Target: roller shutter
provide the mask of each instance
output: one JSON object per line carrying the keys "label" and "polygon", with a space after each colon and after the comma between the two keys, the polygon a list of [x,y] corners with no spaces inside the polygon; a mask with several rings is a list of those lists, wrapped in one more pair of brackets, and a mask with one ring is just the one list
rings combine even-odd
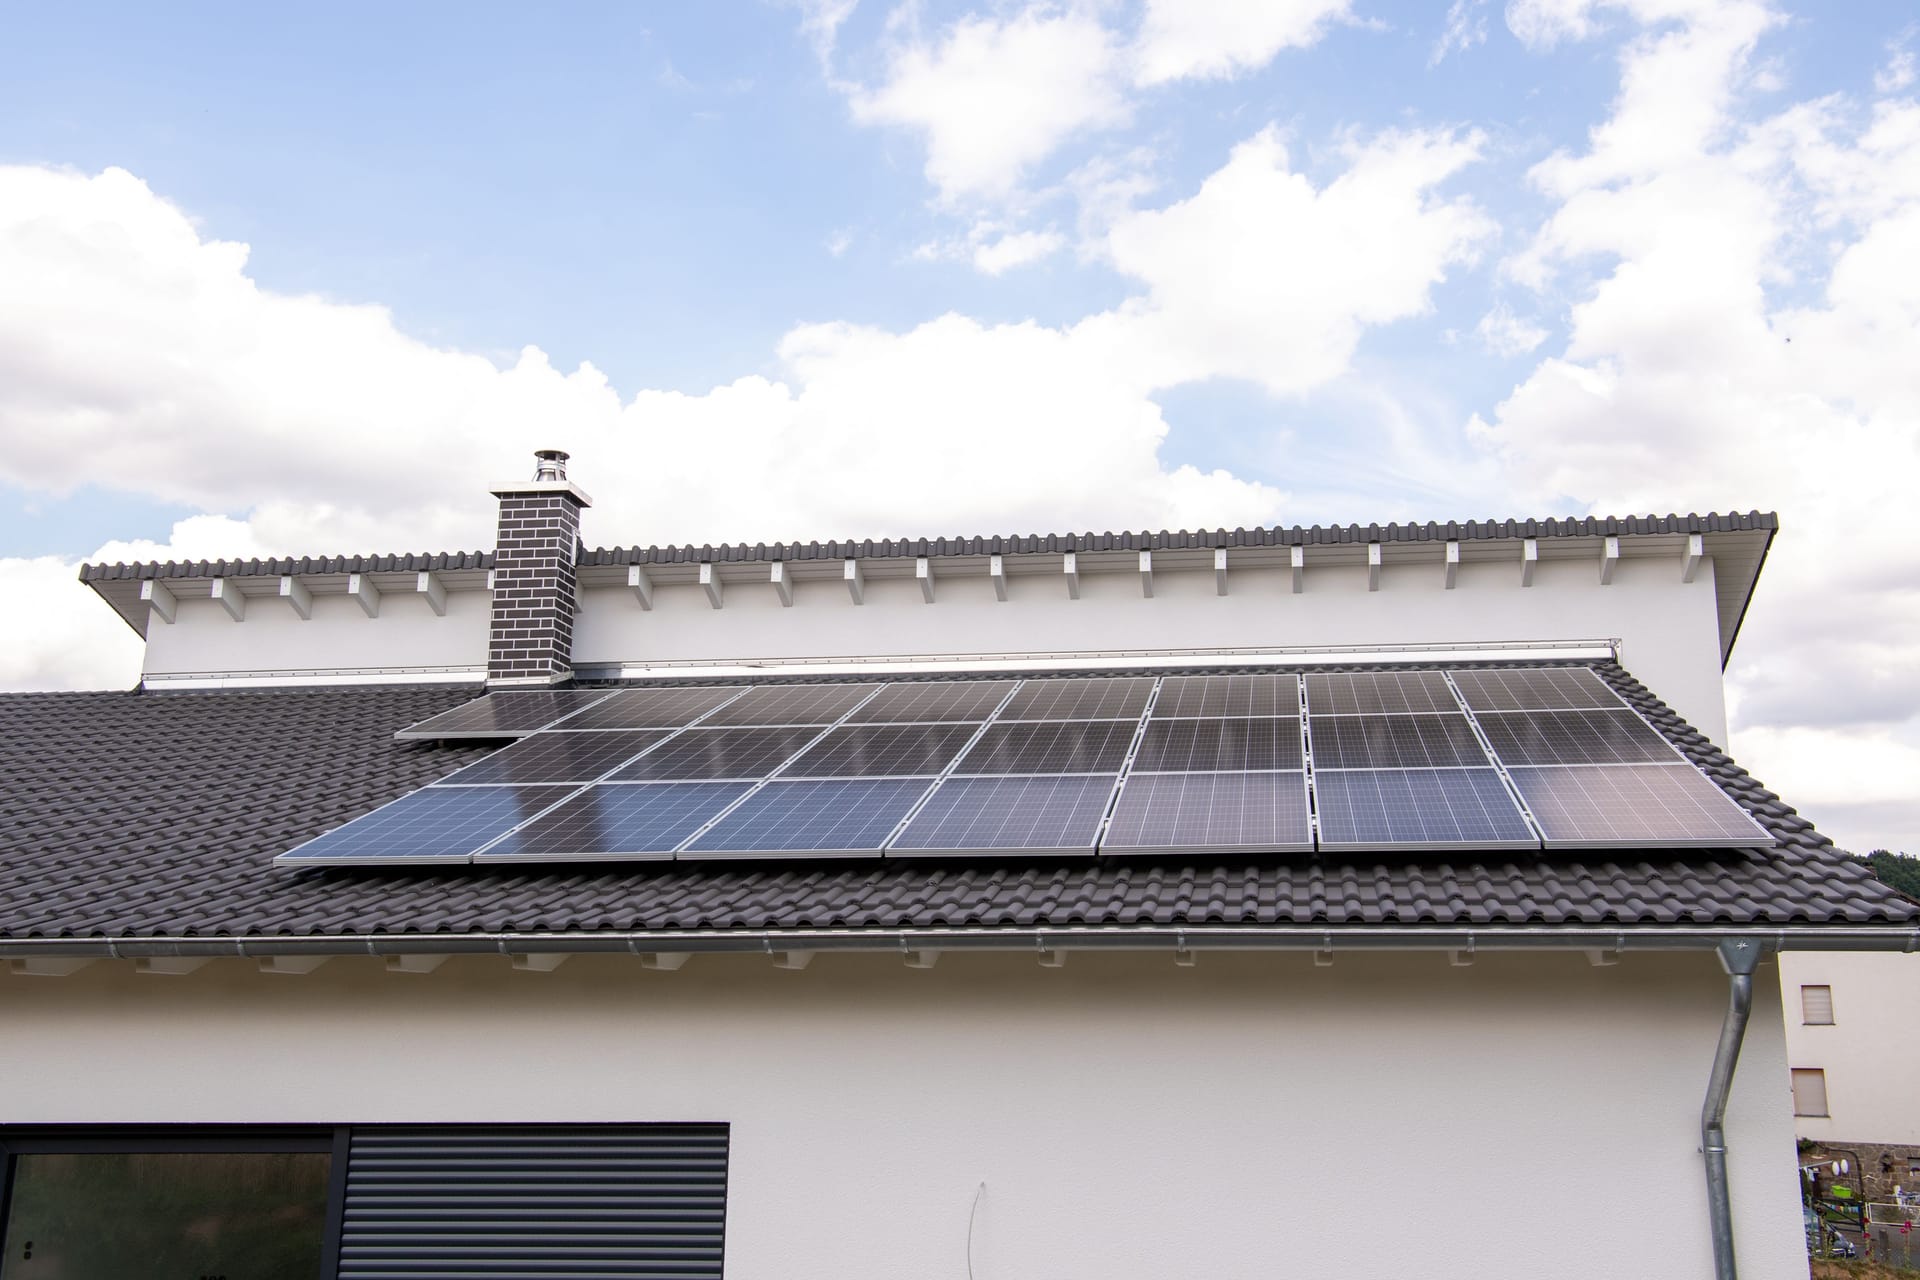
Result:
{"label": "roller shutter", "polygon": [[726,1125],[593,1125],[585,1126],[358,1126],[351,1131],[338,1276],[358,1280],[400,1277],[466,1278],[684,1280],[721,1276],[728,1144]]}

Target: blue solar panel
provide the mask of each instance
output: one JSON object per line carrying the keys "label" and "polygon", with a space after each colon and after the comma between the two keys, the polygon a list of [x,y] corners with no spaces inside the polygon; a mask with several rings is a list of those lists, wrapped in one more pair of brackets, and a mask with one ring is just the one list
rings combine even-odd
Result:
{"label": "blue solar panel", "polygon": [[562,786],[486,786],[482,787],[430,787],[411,794],[276,857],[275,862],[306,865],[346,864],[350,865],[465,862],[479,848],[568,795],[573,788]]}
{"label": "blue solar panel", "polygon": [[1545,835],[1548,848],[1659,845],[1726,847],[1754,847],[1775,844],[1774,838],[1706,776],[1686,763],[1667,765],[1568,766],[1510,768],[1509,773]]}
{"label": "blue solar panel", "polygon": [[573,783],[583,784],[597,779],[669,736],[664,729],[586,733],[541,732],[531,735],[442,780],[438,785]]}
{"label": "blue solar panel", "polygon": [[681,853],[681,858],[738,853],[769,855],[810,853],[879,856],[883,843],[930,784],[926,779],[834,779],[769,782]]}
{"label": "blue solar panel", "polygon": [[1091,852],[1113,787],[1111,776],[952,777],[943,782],[888,850],[892,854],[928,854],[975,851],[1001,853],[1074,851]]}
{"label": "blue solar panel", "polygon": [[1347,848],[1539,847],[1539,842],[1493,768],[1464,769],[1315,771],[1314,786],[1322,849]]}
{"label": "blue solar panel", "polygon": [[645,860],[671,858],[671,851],[753,786],[749,781],[640,784],[605,784],[592,787],[475,855],[477,862],[503,861]]}
{"label": "blue solar panel", "polygon": [[1115,854],[1156,852],[1171,849],[1211,849],[1258,852],[1312,849],[1304,771],[1255,773],[1214,772],[1130,775],[1123,787],[1100,851]]}

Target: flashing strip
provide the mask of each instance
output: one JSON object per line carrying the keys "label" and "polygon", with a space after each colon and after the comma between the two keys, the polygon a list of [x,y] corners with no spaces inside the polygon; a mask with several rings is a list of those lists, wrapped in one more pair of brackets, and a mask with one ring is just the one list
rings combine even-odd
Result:
{"label": "flashing strip", "polygon": [[171,690],[441,683],[478,685],[487,682],[485,665],[451,667],[347,668],[341,669],[244,672],[196,672],[173,674],[144,673],[139,688],[150,691]]}
{"label": "flashing strip", "polygon": [[577,663],[576,676],[586,679],[672,679],[800,675],[926,674],[945,670],[960,672],[1027,672],[1205,668],[1262,665],[1290,668],[1353,664],[1426,664],[1451,661],[1608,661],[1617,659],[1620,639],[1583,639],[1560,641],[1512,641],[1374,646],[1339,646],[1174,650],[1170,649],[1000,654],[923,654],[873,658],[835,656],[805,659],[738,659],[710,662],[693,660],[646,663]]}
{"label": "flashing strip", "polygon": [[1768,929],[1742,925],[1704,928],[1508,926],[1466,928],[1294,926],[1253,927],[1221,926],[1078,926],[959,929],[798,929],[566,932],[382,933],[328,936],[215,938],[171,935],[0,940],[0,959],[75,957],[123,959],[158,956],[254,957],[301,955],[415,955],[565,953],[763,953],[771,951],[893,952],[927,950],[1031,951],[1062,950],[1418,951],[1500,950],[1714,951],[1731,939],[1751,939],[1773,951],[1920,951],[1920,924],[1895,926],[1803,926]]}

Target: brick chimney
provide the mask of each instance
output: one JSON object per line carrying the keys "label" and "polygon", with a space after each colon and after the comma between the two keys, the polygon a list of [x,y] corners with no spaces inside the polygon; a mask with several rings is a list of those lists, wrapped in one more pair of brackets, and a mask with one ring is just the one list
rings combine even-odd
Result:
{"label": "brick chimney", "polygon": [[530,481],[502,486],[491,491],[500,499],[488,658],[489,687],[546,686],[571,677],[571,643],[575,613],[580,511],[592,503],[589,497],[566,478],[567,452],[540,449],[535,477]]}

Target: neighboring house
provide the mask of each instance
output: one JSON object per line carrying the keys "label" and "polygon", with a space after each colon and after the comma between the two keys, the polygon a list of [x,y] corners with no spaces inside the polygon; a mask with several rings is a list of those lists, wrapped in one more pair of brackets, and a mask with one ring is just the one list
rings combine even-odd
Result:
{"label": "neighboring house", "polygon": [[5,1153],[3,1280],[72,1274],[813,1277],[1726,1276],[1805,1277],[1776,949],[1910,948],[1920,910],[1882,887],[1725,756],[1721,673],[1776,524],[1762,515],[582,551],[579,492],[550,455],[534,482],[503,487],[495,553],[88,567],[82,578],[147,639],[138,691],[0,696],[0,1152]]}
{"label": "neighboring house", "polygon": [[1871,1200],[1892,1200],[1896,1188],[1920,1195],[1920,1023],[1920,954],[1795,953],[1781,956],[1780,967],[1797,1134],[1824,1152],[1847,1154],[1858,1168],[1861,1190]]}

